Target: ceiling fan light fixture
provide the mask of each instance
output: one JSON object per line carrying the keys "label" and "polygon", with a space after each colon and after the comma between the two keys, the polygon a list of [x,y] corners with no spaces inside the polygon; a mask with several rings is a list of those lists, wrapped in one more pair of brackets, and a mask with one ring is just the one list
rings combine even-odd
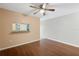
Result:
{"label": "ceiling fan light fixture", "polygon": [[54,9],[52,9],[48,8],[49,3],[48,5],[48,3],[44,3],[38,6],[39,7],[33,6],[29,6],[36,9],[37,10],[39,10],[33,14],[37,14],[38,12],[44,16],[45,16],[47,11],[52,11],[52,12],[56,10]]}
{"label": "ceiling fan light fixture", "polygon": [[43,9],[41,9],[40,12],[42,14],[46,11]]}

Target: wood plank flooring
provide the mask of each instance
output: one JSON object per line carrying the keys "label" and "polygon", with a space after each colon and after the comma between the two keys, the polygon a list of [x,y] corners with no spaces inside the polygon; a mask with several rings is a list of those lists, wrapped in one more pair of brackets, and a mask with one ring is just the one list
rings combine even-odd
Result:
{"label": "wood plank flooring", "polygon": [[79,56],[79,48],[78,48],[71,46],[58,42],[52,40],[45,39],[35,42],[23,45],[17,47],[11,48],[6,50],[0,51],[0,56]]}

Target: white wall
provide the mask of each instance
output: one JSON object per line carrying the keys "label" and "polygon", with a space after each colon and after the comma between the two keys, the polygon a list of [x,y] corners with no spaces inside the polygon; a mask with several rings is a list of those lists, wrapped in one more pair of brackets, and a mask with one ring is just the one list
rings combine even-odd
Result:
{"label": "white wall", "polygon": [[42,37],[45,38],[49,38],[61,41],[73,44],[79,45],[79,12],[75,12],[77,13],[74,13],[67,15],[59,17],[52,19],[46,20],[42,22],[43,29],[42,32],[43,30]]}

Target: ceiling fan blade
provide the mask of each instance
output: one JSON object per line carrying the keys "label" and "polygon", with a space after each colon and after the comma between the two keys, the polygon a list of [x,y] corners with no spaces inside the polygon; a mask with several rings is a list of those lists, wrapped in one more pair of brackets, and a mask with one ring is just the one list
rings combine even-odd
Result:
{"label": "ceiling fan blade", "polygon": [[37,14],[40,10],[39,8],[39,10],[33,13],[33,14]]}
{"label": "ceiling fan blade", "polygon": [[55,9],[46,9],[44,10],[51,11],[55,11]]}
{"label": "ceiling fan blade", "polygon": [[29,7],[40,9],[39,7],[31,6]]}

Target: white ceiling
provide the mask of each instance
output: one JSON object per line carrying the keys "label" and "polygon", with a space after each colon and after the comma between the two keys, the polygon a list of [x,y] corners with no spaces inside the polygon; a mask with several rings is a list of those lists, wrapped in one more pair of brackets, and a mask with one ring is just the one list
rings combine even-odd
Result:
{"label": "white ceiling", "polygon": [[65,15],[72,13],[77,12],[79,11],[79,3],[49,3],[48,9],[49,8],[55,8],[55,12],[48,12],[47,10],[46,14],[48,15],[44,16],[43,16],[39,13],[35,15],[33,15],[33,13],[35,9],[34,9],[28,6],[32,5],[36,5],[35,6],[41,5],[37,3],[38,4],[26,3],[0,3],[0,8],[4,8],[12,11],[19,12],[24,14],[29,15],[40,17],[41,20],[47,20],[48,19],[57,17]]}

